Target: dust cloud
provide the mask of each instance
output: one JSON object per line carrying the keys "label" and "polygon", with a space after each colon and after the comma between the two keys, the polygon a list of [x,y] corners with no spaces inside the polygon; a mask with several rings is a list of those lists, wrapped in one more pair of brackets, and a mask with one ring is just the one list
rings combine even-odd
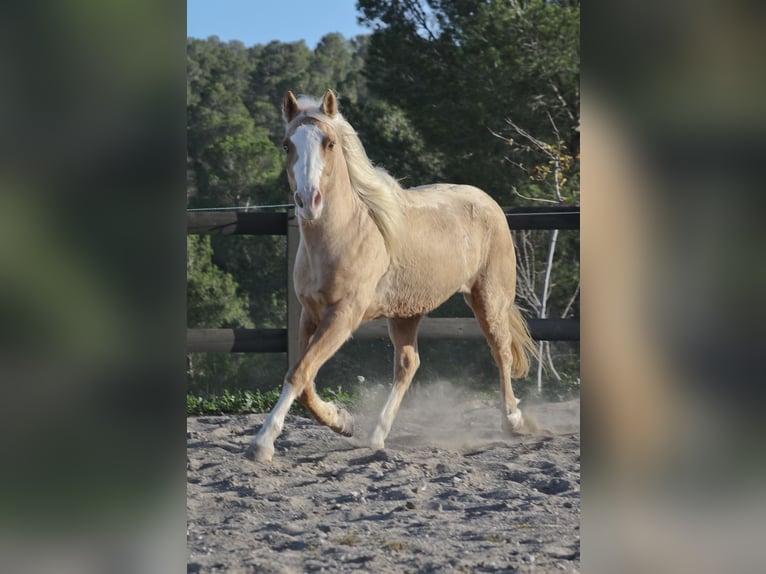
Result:
{"label": "dust cloud", "polygon": [[[463,451],[515,439],[501,429],[500,395],[477,398],[476,393],[461,385],[442,379],[412,386],[405,395],[386,444],[393,446],[406,446],[435,447]],[[525,418],[533,426],[558,434],[579,433],[579,399],[560,403],[536,403],[523,401],[521,405]],[[363,441],[372,429],[391,389],[390,385],[376,384],[366,389],[353,412],[356,418],[358,440]]]}

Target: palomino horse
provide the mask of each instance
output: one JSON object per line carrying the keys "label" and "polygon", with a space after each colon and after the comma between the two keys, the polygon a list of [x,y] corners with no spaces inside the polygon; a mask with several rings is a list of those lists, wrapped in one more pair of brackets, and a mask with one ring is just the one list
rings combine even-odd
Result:
{"label": "palomino horse", "polygon": [[368,440],[370,446],[382,449],[402,399],[419,365],[417,334],[421,318],[456,292],[463,293],[486,337],[499,370],[502,394],[502,427],[509,432],[523,432],[526,426],[511,387],[511,376],[524,376],[529,368],[528,352],[535,352],[526,324],[514,303],[516,275],[514,246],[504,213],[497,203],[482,191],[472,186],[437,184],[405,190],[382,169],[372,166],[352,126],[338,113],[336,95],[329,89],[321,101],[306,98],[296,99],[291,91],[284,98],[286,168],[300,224],[300,241],[294,269],[294,286],[302,307],[300,323],[300,358],[286,375],[281,396],[248,449],[247,457],[260,461],[270,461],[287,412],[297,398],[320,423],[345,436],[353,435],[353,418],[346,410],[318,398],[313,380],[321,366],[329,360],[362,322],[386,316],[389,334],[395,348],[393,389]]}

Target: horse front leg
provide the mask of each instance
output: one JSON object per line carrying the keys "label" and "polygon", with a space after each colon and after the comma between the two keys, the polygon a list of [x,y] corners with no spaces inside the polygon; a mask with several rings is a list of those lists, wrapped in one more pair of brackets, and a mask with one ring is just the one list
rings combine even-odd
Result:
{"label": "horse front leg", "polygon": [[[347,411],[333,404],[323,401],[316,392],[314,377],[305,386],[303,391],[298,397],[299,402],[312,413],[317,421],[346,436],[351,436],[353,432],[353,419]],[[301,315],[299,345],[299,354],[301,358],[307,352],[309,344],[317,329],[317,325],[313,322],[304,310]]]}
{"label": "horse front leg", "polygon": [[270,462],[274,453],[274,442],[281,432],[285,417],[291,405],[296,398],[310,410],[318,422],[345,436],[351,436],[353,432],[353,417],[344,409],[334,404],[323,401],[317,395],[314,386],[314,379],[318,371],[325,362],[330,359],[351,335],[361,321],[363,312],[357,305],[345,305],[341,303],[328,308],[312,336],[313,325],[303,312],[301,323],[301,347],[306,347],[298,362],[287,374],[283,387],[282,395],[247,450],[246,455],[250,459],[262,462]]}
{"label": "horse front leg", "polygon": [[[285,418],[292,404],[297,397],[296,390],[286,377],[280,397],[257,434],[250,444],[245,454],[250,459],[261,462],[269,462],[273,456],[274,450],[274,442],[281,432],[283,428]],[[310,318],[306,311],[302,308],[299,326],[299,355],[304,356],[310,340],[318,327]]]}

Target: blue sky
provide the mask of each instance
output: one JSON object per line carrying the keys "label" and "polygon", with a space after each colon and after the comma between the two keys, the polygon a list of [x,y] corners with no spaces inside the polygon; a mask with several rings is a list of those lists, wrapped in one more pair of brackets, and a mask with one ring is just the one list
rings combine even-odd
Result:
{"label": "blue sky", "polygon": [[267,43],[273,40],[288,42],[304,40],[310,49],[314,49],[318,41],[327,33],[338,32],[347,38],[362,34],[368,34],[370,30],[357,25],[356,0],[187,0],[187,36],[201,38],[216,35],[223,41],[240,40],[247,46]]}

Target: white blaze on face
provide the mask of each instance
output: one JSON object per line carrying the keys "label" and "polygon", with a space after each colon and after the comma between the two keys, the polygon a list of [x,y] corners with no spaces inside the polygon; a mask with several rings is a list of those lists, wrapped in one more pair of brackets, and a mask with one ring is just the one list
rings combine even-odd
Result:
{"label": "white blaze on face", "polygon": [[299,198],[304,207],[296,207],[308,219],[313,219],[319,216],[321,209],[321,198],[319,194],[321,174],[324,166],[321,151],[324,134],[316,125],[306,124],[298,127],[290,139],[295,147],[296,159],[293,169],[293,174],[296,184],[296,204]]}

